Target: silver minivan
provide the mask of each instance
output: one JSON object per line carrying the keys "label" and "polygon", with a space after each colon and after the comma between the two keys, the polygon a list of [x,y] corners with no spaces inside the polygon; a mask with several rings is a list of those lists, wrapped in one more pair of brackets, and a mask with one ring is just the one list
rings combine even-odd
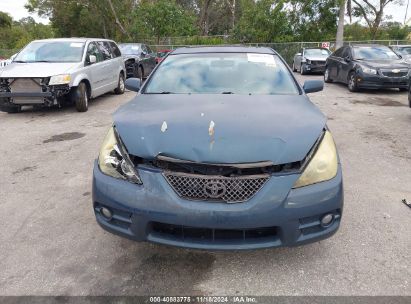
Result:
{"label": "silver minivan", "polygon": [[114,41],[103,39],[73,38],[65,38],[61,39],[50,39],[33,41],[20,51],[10,64],[0,70],[0,111],[11,113],[19,112],[24,105],[41,106],[60,106],[66,103],[73,103],[79,112],[87,112],[89,100],[113,90],[116,94],[123,94],[125,90],[125,67],[121,52]]}

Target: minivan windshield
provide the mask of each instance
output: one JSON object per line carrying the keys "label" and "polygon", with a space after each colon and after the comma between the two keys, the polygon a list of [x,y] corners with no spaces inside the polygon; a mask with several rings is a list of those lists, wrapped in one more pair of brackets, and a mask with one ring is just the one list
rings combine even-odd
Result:
{"label": "minivan windshield", "polygon": [[364,46],[360,47],[355,47],[353,48],[354,52],[354,59],[361,60],[386,60],[399,59],[399,56],[389,48],[388,47],[378,46]]}
{"label": "minivan windshield", "polygon": [[272,94],[293,95],[300,94],[297,86],[291,74],[284,64],[277,55],[269,54],[245,53],[198,53],[194,54],[183,54],[171,55],[167,57],[154,73],[147,84],[143,93],[150,94],[170,94],[174,93],[183,94],[262,94],[267,95]]}
{"label": "minivan windshield", "polygon": [[139,55],[141,52],[141,46],[138,44],[120,44],[119,47],[123,55]]}
{"label": "minivan windshield", "polygon": [[82,60],[85,42],[67,41],[34,41],[29,44],[14,58],[14,62],[81,62]]}
{"label": "minivan windshield", "polygon": [[316,56],[321,57],[330,55],[330,51],[329,51],[326,49],[307,49],[304,51],[304,55],[307,56]]}

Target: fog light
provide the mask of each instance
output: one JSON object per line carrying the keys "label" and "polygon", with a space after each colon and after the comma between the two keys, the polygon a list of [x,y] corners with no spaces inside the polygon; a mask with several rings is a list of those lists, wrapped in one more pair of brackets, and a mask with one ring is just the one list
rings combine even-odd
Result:
{"label": "fog light", "polygon": [[100,210],[100,214],[107,220],[110,220],[112,217],[112,213],[108,208],[104,207],[103,206]]}
{"label": "fog light", "polygon": [[330,226],[333,223],[334,219],[334,215],[332,214],[327,214],[323,216],[321,220],[321,225],[324,227]]}

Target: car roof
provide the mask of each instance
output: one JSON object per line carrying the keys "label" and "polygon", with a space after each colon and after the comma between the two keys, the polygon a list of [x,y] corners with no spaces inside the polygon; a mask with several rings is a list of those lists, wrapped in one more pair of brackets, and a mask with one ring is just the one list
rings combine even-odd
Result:
{"label": "car roof", "polygon": [[350,46],[355,47],[387,47],[389,46],[378,44],[353,44]]}
{"label": "car roof", "polygon": [[76,37],[73,37],[69,38],[58,38],[44,39],[34,40],[34,42],[47,41],[51,42],[55,41],[68,42],[72,41],[73,42],[78,42],[97,41],[112,41],[114,40],[99,38],[92,38]]}
{"label": "car roof", "polygon": [[118,45],[142,45],[142,43],[121,43]]}
{"label": "car roof", "polygon": [[390,47],[411,47],[411,45],[390,45]]}
{"label": "car roof", "polygon": [[175,55],[178,54],[186,54],[207,53],[250,53],[273,54],[277,54],[273,49],[265,47],[258,47],[236,46],[206,46],[204,47],[184,47],[174,50],[171,54]]}

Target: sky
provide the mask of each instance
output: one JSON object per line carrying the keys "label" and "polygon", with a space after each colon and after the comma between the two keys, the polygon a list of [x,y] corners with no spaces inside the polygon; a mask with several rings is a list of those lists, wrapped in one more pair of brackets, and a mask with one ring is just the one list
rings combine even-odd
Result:
{"label": "sky", "polygon": [[[29,16],[29,14],[24,6],[27,0],[0,0],[0,10],[8,13],[16,20]],[[392,4],[387,6],[385,14],[393,17],[392,21],[404,22],[404,18],[406,9],[405,5],[401,6]],[[37,22],[48,23],[48,19],[43,19],[34,14],[35,15],[31,15]],[[411,3],[408,10],[408,15],[407,19],[411,17]],[[408,0],[403,0],[404,4]]]}

